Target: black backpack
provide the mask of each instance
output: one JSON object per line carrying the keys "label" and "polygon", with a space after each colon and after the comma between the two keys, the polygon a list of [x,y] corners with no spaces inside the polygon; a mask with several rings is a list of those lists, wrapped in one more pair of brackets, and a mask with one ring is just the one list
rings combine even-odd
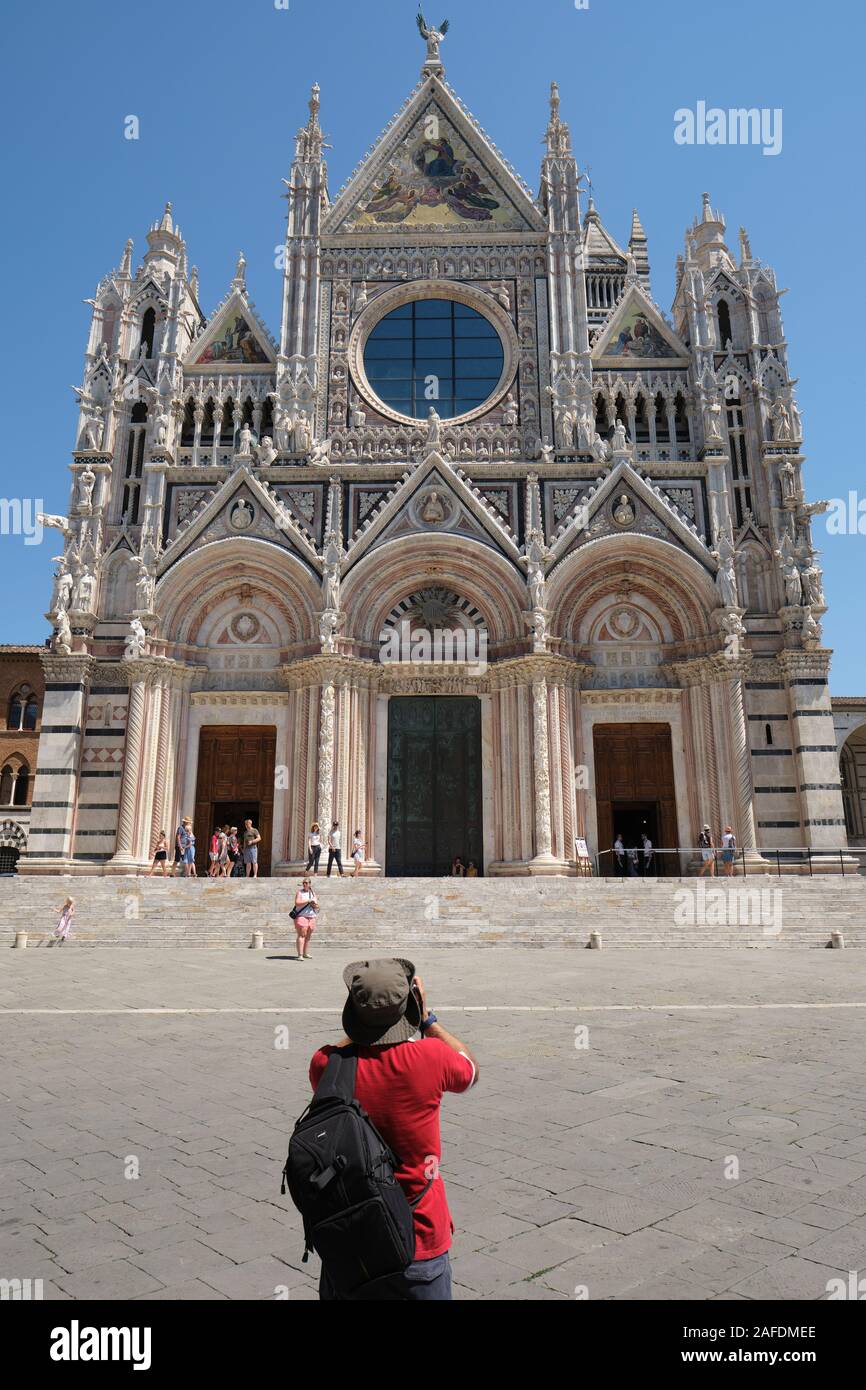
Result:
{"label": "black backpack", "polygon": [[303,1219],[305,1239],[304,1263],[311,1249],[319,1254],[328,1281],[339,1299],[368,1299],[397,1298],[394,1276],[402,1274],[415,1258],[415,1239],[412,1209],[429,1189],[432,1179],[410,1204],[394,1174],[399,1162],[354,1096],[357,1065],[357,1049],[348,1047],[332,1051],[311,1103],[297,1121],[290,1141],[281,1187],[283,1195],[287,1188]]}

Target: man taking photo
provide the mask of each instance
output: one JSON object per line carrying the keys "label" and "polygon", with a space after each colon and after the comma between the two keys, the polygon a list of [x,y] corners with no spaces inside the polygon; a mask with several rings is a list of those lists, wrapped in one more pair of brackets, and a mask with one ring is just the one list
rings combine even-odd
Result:
{"label": "man taking photo", "polygon": [[[411,962],[399,959],[356,961],[342,972],[349,992],[342,1018],[346,1036],[338,1043],[319,1049],[311,1060],[310,1081],[315,1091],[334,1049],[353,1045],[358,1054],[354,1096],[398,1159],[395,1176],[412,1208],[415,1236],[415,1259],[393,1282],[387,1296],[404,1300],[451,1300],[450,1250],[453,1228],[441,1173],[440,1105],[444,1092],[465,1093],[478,1079],[478,1064],[465,1044],[446,1030],[428,1008],[424,987]],[[338,1298],[323,1268],[319,1296],[328,1302]]]}

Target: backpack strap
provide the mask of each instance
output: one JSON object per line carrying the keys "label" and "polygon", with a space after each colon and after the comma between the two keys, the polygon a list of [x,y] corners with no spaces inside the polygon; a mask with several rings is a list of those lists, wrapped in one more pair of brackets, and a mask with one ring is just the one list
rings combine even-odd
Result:
{"label": "backpack strap", "polygon": [[351,1046],[334,1050],[330,1055],[325,1069],[314,1094],[313,1104],[332,1099],[340,1099],[349,1104],[354,1098],[357,1068],[357,1049]]}

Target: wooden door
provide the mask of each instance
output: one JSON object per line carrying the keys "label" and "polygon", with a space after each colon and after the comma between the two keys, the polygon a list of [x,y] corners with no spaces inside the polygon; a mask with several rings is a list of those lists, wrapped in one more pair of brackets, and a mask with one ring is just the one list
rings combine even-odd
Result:
{"label": "wooden door", "polygon": [[[237,805],[239,816],[242,808],[258,808],[252,817],[263,839],[259,847],[259,873],[267,876],[271,873],[276,728],[267,726],[205,726],[200,731],[195,815],[196,861],[198,873],[207,872],[209,839],[214,829],[214,808]],[[243,826],[237,818],[232,821],[238,825],[240,838]]]}
{"label": "wooden door", "polygon": [[[678,834],[670,725],[657,723],[636,723],[632,724],[596,724],[593,729],[594,759],[599,851],[609,850],[615,837],[614,806],[655,805],[658,825],[658,849],[672,849],[678,846]],[[661,855],[657,866],[659,872],[678,873],[678,859],[672,855]],[[603,871],[610,861],[602,859]]]}

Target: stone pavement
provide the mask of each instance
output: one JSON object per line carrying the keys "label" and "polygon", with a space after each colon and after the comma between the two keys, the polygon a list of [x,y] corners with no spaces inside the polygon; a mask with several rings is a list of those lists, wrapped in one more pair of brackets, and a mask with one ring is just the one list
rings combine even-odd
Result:
{"label": "stone pavement", "polygon": [[[443,1172],[457,1229],[453,1254],[458,1299],[820,1299],[830,1278],[866,1269],[866,967],[859,952],[604,953],[512,948],[441,949],[416,962],[442,1020],[478,1052],[482,1077],[475,1091],[445,1100]],[[303,966],[282,952],[76,950],[74,945],[49,951],[6,953],[0,987],[0,1116],[0,1278],[42,1278],[46,1299],[314,1299],[316,1260],[303,1267],[299,1220],[278,1185],[291,1123],[307,1100],[306,1067],[315,1046],[338,1036],[345,952],[322,948]]]}

